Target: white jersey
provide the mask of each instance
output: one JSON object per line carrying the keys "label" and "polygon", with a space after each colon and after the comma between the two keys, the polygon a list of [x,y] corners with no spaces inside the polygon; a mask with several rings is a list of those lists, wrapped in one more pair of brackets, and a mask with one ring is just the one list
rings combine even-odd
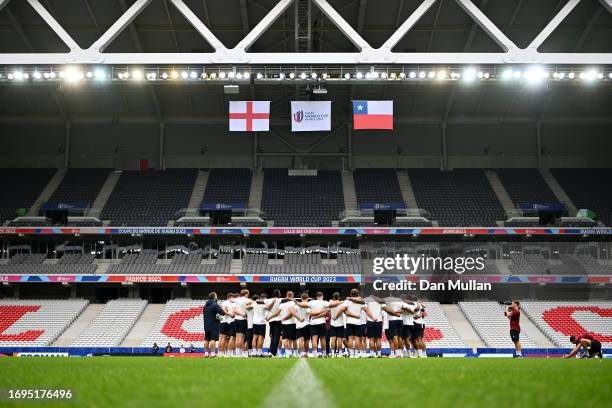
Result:
{"label": "white jersey", "polygon": [[[272,304],[272,306],[268,313],[272,314],[274,313],[278,310],[281,303],[281,299],[277,298],[273,298],[271,299],[267,299],[266,301],[266,305],[268,305]],[[280,321],[281,319],[280,315],[277,316],[268,320],[271,322]]]}
{"label": "white jersey", "polygon": [[[367,305],[371,312],[377,319],[377,321],[382,321],[382,313],[384,313],[382,309],[384,305],[378,302],[368,302]],[[368,315],[367,317],[367,321],[373,321]]]}
{"label": "white jersey", "polygon": [[389,320],[387,312],[384,311],[384,309],[381,313],[381,316],[383,320],[383,330],[388,330],[389,328]]}
{"label": "white jersey", "polygon": [[347,311],[360,317],[356,318],[347,316],[346,320],[346,324],[359,325],[361,324],[360,319],[361,314],[366,305],[347,300],[344,304],[347,306]]}
{"label": "white jersey", "polygon": [[253,328],[253,324],[254,310],[252,306],[251,308],[247,309],[247,329],[251,329]]}
{"label": "white jersey", "polygon": [[338,308],[343,305],[341,304],[336,305],[338,306],[330,307],[331,316],[330,325],[333,327],[344,327],[345,325],[346,316],[345,316],[343,312],[337,319],[334,319],[334,317],[338,311]]}
{"label": "white jersey", "polygon": [[250,303],[251,301],[248,297],[244,297],[243,296],[236,298],[234,301],[235,307],[237,312],[240,312],[241,314],[236,314],[235,319],[236,320],[245,320],[247,316],[240,315],[242,314],[246,314],[247,310],[246,305]]}
{"label": "white jersey", "polygon": [[265,325],[266,321],[266,313],[265,304],[255,303],[252,310],[253,312],[253,318],[252,320],[253,324],[258,325]]}
{"label": "white jersey", "polygon": [[424,311],[421,305],[419,304],[420,307],[418,312],[414,315],[413,319],[415,323],[420,324],[425,324],[424,316],[423,315]]}
{"label": "white jersey", "polygon": [[300,319],[295,319],[296,323],[296,328],[299,329],[309,325],[309,323],[310,317],[308,313],[312,310],[309,308],[307,308],[296,306],[298,316],[304,319],[303,321],[298,320]]}
{"label": "white jersey", "polygon": [[288,315],[289,317],[290,311],[291,309],[296,307],[295,302],[291,301],[286,301],[288,302],[281,303],[279,307],[280,311],[281,324],[286,325],[295,324],[297,320],[293,317],[287,318],[289,319],[284,320]]}
{"label": "white jersey", "polygon": [[[325,310],[329,309],[329,302],[322,300],[312,300],[308,302],[309,307],[313,313],[319,313]],[[310,319],[310,324],[313,325],[325,324],[325,316],[317,318]]]}
{"label": "white jersey", "polygon": [[416,308],[416,305],[413,304],[403,303],[402,306],[403,309],[408,309],[402,311],[402,319],[403,325],[414,325],[413,318]]}
{"label": "white jersey", "polygon": [[365,312],[365,308],[361,310],[360,315],[360,325],[365,325],[369,317]]}
{"label": "white jersey", "polygon": [[[387,307],[393,311],[396,312],[400,312],[403,302],[399,302],[396,301],[387,303]],[[391,321],[398,320],[402,320],[401,314],[400,316],[388,315],[388,320]]]}
{"label": "white jersey", "polygon": [[234,317],[230,316],[230,314],[233,314],[235,310],[235,305],[233,302],[229,301],[225,301],[223,304],[224,312],[225,310],[225,315],[223,316],[222,323],[231,323],[235,320]]}

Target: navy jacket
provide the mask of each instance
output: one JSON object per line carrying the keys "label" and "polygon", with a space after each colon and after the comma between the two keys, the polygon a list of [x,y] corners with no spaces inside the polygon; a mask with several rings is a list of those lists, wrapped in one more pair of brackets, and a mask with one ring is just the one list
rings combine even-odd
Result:
{"label": "navy jacket", "polygon": [[216,319],[216,315],[219,314],[223,315],[225,314],[223,310],[216,300],[208,299],[204,307],[204,313],[203,311],[204,320],[204,332],[218,332],[220,327],[220,322]]}

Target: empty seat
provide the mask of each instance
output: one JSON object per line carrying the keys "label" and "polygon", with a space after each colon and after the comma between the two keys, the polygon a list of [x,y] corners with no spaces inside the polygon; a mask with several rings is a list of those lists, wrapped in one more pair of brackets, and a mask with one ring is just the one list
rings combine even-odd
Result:
{"label": "empty seat", "polygon": [[6,221],[11,220],[17,217],[17,209],[22,208],[29,209],[34,203],[55,173],[56,169],[38,169],[6,168],[0,170],[0,178],[2,181],[2,194],[0,194],[0,226]]}
{"label": "empty seat", "polygon": [[147,304],[147,300],[135,299],[116,299],[108,302],[101,311],[94,319],[78,336],[71,345],[73,347],[111,347],[118,346],[132,328],[142,313]]}
{"label": "empty seat", "polygon": [[48,201],[56,203],[83,203],[91,206],[94,202],[99,192],[112,169],[101,169],[93,168],[91,169],[69,169],[64,176],[61,182]]}
{"label": "empty seat", "polygon": [[606,226],[612,226],[612,182],[612,169],[551,169],[552,173],[563,189],[567,194],[575,206],[579,209],[583,208],[592,210]]}
{"label": "empty seat", "polygon": [[557,301],[526,301],[521,303],[522,309],[537,326],[556,346],[569,348],[573,346],[569,341],[569,336],[573,335],[577,336],[587,332],[593,333],[602,343],[602,347],[612,347],[612,325],[610,321],[612,314],[612,301],[588,301],[584,302],[578,301],[563,302]]}
{"label": "empty seat", "polygon": [[0,300],[0,327],[4,328],[0,337],[0,346],[7,347],[21,347],[48,346],[71,325],[88,304],[88,300]]}
{"label": "empty seat", "polygon": [[340,212],[344,210],[344,203],[341,173],[337,171],[319,171],[316,176],[288,176],[288,169],[265,169],[262,200],[262,209],[266,217],[274,220],[275,226],[330,226],[332,220],[338,220]]}
{"label": "empty seat", "polygon": [[249,197],[251,184],[252,174],[250,169],[241,169],[213,169],[210,171],[205,191],[203,197],[203,202],[222,203],[242,203],[247,204]]}
{"label": "empty seat", "polygon": [[111,226],[166,226],[171,219],[175,219],[178,215],[178,211],[187,207],[198,172],[194,169],[170,169],[162,171],[123,171],[101,214],[102,219],[111,219]]}
{"label": "empty seat", "polygon": [[438,221],[440,226],[459,227],[496,226],[496,222],[505,219],[505,213],[492,188],[483,170],[477,169],[456,169],[452,171],[443,171],[431,169],[412,169],[408,171],[418,207],[427,210],[431,215],[430,219]]}
{"label": "empty seat", "polygon": [[394,169],[356,169],[353,173],[356,197],[359,204],[368,203],[403,203],[403,199],[396,172]]}
{"label": "empty seat", "polygon": [[[509,329],[509,324],[508,320],[504,315],[504,308],[496,302],[459,302],[460,307],[470,323],[487,346],[501,348],[515,348],[508,333]],[[533,340],[523,332],[520,336],[521,345],[525,348],[532,348],[536,346]]]}

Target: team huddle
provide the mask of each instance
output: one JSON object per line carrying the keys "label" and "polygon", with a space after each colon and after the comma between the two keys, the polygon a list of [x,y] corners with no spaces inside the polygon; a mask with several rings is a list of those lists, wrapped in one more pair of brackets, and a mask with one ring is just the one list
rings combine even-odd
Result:
{"label": "team huddle", "polygon": [[[238,294],[229,293],[221,306],[217,302],[217,296],[213,291],[204,307],[204,351],[206,356],[216,357],[217,341],[219,356],[265,357],[270,356],[301,357],[382,357],[382,338],[383,330],[389,342],[391,358],[414,357],[426,357],[426,348],[423,339],[427,312],[423,303],[415,299],[383,299],[372,297],[362,298],[357,288],[350,291],[350,295],[343,300],[336,291],[330,300],[323,300],[323,293],[319,292],[312,298],[305,292],[298,298],[289,290],[283,298],[279,290],[274,290],[271,299],[264,294],[250,297],[248,289],[244,289]],[[270,336],[269,351],[264,354],[263,347],[266,335]]]}

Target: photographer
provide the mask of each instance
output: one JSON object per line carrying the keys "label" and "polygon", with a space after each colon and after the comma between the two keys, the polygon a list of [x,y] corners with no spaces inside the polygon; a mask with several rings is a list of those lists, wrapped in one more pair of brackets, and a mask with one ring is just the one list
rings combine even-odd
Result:
{"label": "photographer", "polygon": [[515,357],[522,358],[521,346],[520,341],[520,305],[518,300],[513,300],[504,313],[510,322],[510,335],[511,339],[515,346]]}
{"label": "photographer", "polygon": [[209,356],[214,357],[216,352],[216,343],[219,339],[220,329],[220,319],[225,313],[222,307],[217,303],[217,295],[215,292],[211,292],[208,297],[208,299],[204,307],[204,352],[206,357]]}

